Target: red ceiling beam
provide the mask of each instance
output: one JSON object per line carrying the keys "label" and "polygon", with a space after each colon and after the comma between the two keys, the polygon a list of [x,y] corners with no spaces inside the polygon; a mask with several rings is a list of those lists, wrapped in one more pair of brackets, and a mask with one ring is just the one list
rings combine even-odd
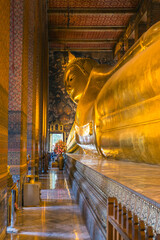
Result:
{"label": "red ceiling beam", "polygon": [[68,51],[83,52],[113,52],[113,51],[112,49],[104,48],[72,48],[74,47],[70,48],[66,48],[66,49],[63,47],[56,47],[53,45],[49,45],[49,48],[54,50],[57,51]]}
{"label": "red ceiling beam", "polygon": [[92,44],[99,43],[117,43],[117,41],[112,39],[62,39],[64,40],[60,39],[49,39],[49,42],[58,43],[63,43],[61,44],[66,43],[88,43]]}
{"label": "red ceiling beam", "polygon": [[67,14],[67,13],[76,15],[76,14],[80,15],[78,14],[113,14],[111,15],[118,14],[130,14],[132,15],[136,13],[137,11],[137,9],[127,8],[53,8],[55,9],[49,8],[48,10],[48,14]]}
{"label": "red ceiling beam", "polygon": [[67,27],[58,26],[56,27],[51,25],[50,27],[49,25],[49,31],[62,31],[73,32],[84,31],[86,32],[93,31],[91,32],[96,31],[101,32],[101,31],[105,32],[103,31],[123,31],[127,28],[124,26],[69,26],[69,28]]}

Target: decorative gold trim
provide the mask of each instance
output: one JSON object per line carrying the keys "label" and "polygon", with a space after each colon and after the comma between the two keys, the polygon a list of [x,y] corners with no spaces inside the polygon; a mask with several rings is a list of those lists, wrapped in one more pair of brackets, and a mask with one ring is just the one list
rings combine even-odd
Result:
{"label": "decorative gold trim", "polygon": [[20,168],[18,167],[22,168],[28,165],[26,164],[22,164],[24,165],[10,165],[10,168]]}
{"label": "decorative gold trim", "polygon": [[0,174],[0,179],[7,177],[8,172],[7,172],[3,174]]}
{"label": "decorative gold trim", "polygon": [[5,238],[6,234],[6,227],[5,227],[0,235],[0,239],[3,240]]}

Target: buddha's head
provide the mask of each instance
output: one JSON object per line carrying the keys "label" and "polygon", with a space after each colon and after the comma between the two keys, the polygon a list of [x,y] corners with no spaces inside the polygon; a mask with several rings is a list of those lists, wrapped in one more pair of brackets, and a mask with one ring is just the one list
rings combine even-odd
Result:
{"label": "buddha's head", "polygon": [[92,69],[98,63],[94,60],[85,58],[79,58],[72,60],[68,65],[65,71],[65,75],[64,78],[66,90],[67,92],[70,96],[72,100],[76,103],[78,103],[87,84],[90,73]]}

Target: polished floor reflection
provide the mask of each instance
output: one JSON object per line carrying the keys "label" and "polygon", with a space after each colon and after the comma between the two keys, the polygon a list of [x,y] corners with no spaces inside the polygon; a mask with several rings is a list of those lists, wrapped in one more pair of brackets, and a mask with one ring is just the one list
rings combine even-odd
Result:
{"label": "polished floor reflection", "polygon": [[42,184],[41,197],[42,201],[40,207],[25,207],[21,212],[20,210],[17,217],[16,226],[15,226],[19,231],[18,235],[12,234],[7,234],[6,240],[10,239],[17,240],[43,240],[52,239],[59,240],[63,239],[70,240],[90,240],[89,235],[82,219],[78,205],[76,204],[69,185],[67,179],[66,175],[61,171],[61,172],[55,169],[50,171],[49,174],[44,175],[44,174],[40,176],[40,181]]}

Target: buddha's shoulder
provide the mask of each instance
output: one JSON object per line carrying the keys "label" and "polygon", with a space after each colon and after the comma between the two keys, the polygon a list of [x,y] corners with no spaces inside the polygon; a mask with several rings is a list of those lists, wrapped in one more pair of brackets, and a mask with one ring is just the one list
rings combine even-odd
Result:
{"label": "buddha's shoulder", "polygon": [[92,69],[91,74],[100,73],[106,73],[112,70],[113,68],[113,66],[106,64],[98,64]]}

